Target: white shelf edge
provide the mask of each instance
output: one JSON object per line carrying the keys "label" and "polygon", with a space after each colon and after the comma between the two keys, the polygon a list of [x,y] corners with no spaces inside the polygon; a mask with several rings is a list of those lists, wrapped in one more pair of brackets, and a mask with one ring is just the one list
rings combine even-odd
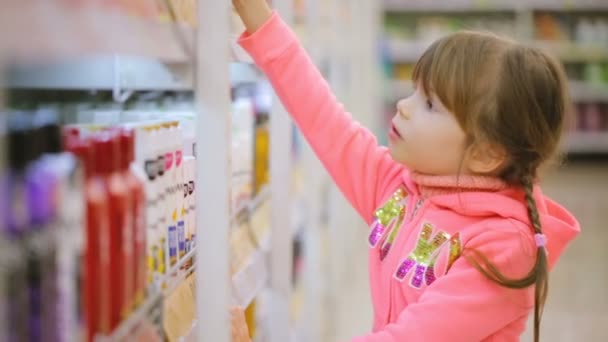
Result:
{"label": "white shelf edge", "polygon": [[608,61],[608,47],[597,44],[589,44],[566,41],[562,42],[558,41],[534,40],[527,43],[531,45],[542,48],[556,55],[562,62],[595,62]]}
{"label": "white shelf edge", "polygon": [[608,132],[568,132],[564,141],[563,148],[564,152],[573,154],[592,153],[608,154]]}
{"label": "white shelf edge", "polygon": [[[184,264],[195,256],[196,252],[196,248],[193,249],[177,261],[154,285],[150,286],[150,290],[151,294],[147,296],[143,303],[129,315],[127,319],[122,321],[112,333],[106,336],[99,336],[95,338],[96,342],[101,342],[120,341],[127,337],[137,325],[141,323],[155,303],[160,299],[164,297],[175,289],[185,278],[187,274],[194,270],[196,262],[193,262],[191,266],[186,270],[180,270]],[[171,283],[163,290],[163,284]],[[176,273],[178,275],[172,275]]]}
{"label": "white shelf edge", "polygon": [[[263,236],[260,240],[256,250],[254,250],[239,270],[232,274],[233,304],[242,307],[247,307],[266,285],[269,276],[269,272],[266,258],[269,250],[271,237],[270,226],[270,217],[263,219],[260,224],[269,226],[260,228],[266,228]],[[264,211],[260,211],[261,205],[270,205],[270,187],[264,187],[255,198],[253,198],[243,210],[249,211],[250,216],[248,221],[253,222],[259,220],[253,220],[253,216],[269,214],[270,210]],[[259,232],[259,227],[250,227],[255,232]]]}
{"label": "white shelf edge", "polygon": [[178,339],[179,342],[196,342],[197,340],[196,336],[198,320],[196,319],[195,319],[192,324],[190,331],[189,331],[183,336]]}
{"label": "white shelf edge", "polygon": [[[9,88],[18,89],[51,89],[74,90],[112,90],[118,82],[122,90],[145,91],[189,91],[193,89],[193,66],[189,63],[164,63],[152,58],[120,56],[117,60],[112,56],[97,56],[95,57],[79,58],[65,62],[42,65],[21,65],[12,68],[8,74],[6,84]],[[230,77],[232,85],[243,83],[254,83],[260,80],[260,74],[250,62],[245,64],[236,62],[230,65]]]}
{"label": "white shelf edge", "polygon": [[171,90],[178,91],[191,90],[193,86],[192,73],[192,67],[187,63],[163,63],[155,59],[138,57],[128,57],[122,56],[118,58],[120,64],[116,65],[114,56],[96,56],[98,57],[80,58],[66,62],[43,65],[19,66],[12,69],[8,76],[7,87],[21,89],[51,89],[74,90],[112,90],[118,81],[121,89],[141,91],[146,90]]}
{"label": "white shelf edge", "polygon": [[130,315],[128,319],[123,321],[111,334],[106,336],[101,335],[95,336],[95,342],[110,342],[123,340],[131,333],[133,329],[137,327],[147,315],[148,313],[161,298],[162,296],[162,292],[156,292],[152,295],[147,297],[143,303]]}
{"label": "white shelf edge", "polygon": [[267,250],[270,243],[270,233],[267,233],[262,242],[260,248],[253,252],[243,267],[232,276],[233,296],[233,304],[243,308],[247,307],[266,285],[268,278],[268,269],[266,259]]}

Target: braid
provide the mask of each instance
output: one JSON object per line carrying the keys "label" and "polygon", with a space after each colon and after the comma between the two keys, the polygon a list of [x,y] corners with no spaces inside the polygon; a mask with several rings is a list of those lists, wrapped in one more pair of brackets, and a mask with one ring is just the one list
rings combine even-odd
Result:
{"label": "braid", "polygon": [[542,233],[540,219],[537,207],[536,202],[533,196],[533,186],[532,181],[526,178],[522,182],[524,187],[525,193],[525,199],[527,203],[529,217],[533,228],[535,233]]}
{"label": "braid", "polygon": [[[534,321],[534,341],[538,342],[540,333],[539,329],[544,306],[548,291],[548,271],[547,256],[545,248],[542,246],[538,246],[536,262],[533,271],[535,275],[535,298]],[[529,178],[524,178],[522,182],[525,193],[525,197],[527,204],[529,217],[535,234],[542,234],[540,218],[535,199],[533,196],[533,181]]]}

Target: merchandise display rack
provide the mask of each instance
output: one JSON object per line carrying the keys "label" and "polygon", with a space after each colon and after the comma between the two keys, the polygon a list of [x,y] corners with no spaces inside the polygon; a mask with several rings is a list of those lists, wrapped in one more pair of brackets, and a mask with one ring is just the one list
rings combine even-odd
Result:
{"label": "merchandise display rack", "polygon": [[[231,210],[230,128],[232,104],[231,83],[256,83],[261,77],[259,72],[253,72],[252,59],[235,43],[242,28],[228,1],[198,0],[196,14],[198,25],[175,23],[168,19],[149,18],[144,14],[77,4],[67,1],[8,0],[0,14],[0,80],[9,91],[59,91],[110,92],[117,106],[122,106],[137,92],[194,92],[196,147],[196,246],[154,282],[145,299],[107,336],[96,336],[96,342],[123,341],[145,320],[159,320],[162,303],[172,292],[195,279],[196,316],[180,341],[229,342],[228,308],[233,305],[248,307],[254,300],[261,319],[255,341],[274,342],[324,340],[333,318],[325,309],[329,286],[336,291],[343,285],[338,281],[326,280],[328,272],[335,274],[346,260],[342,249],[328,250],[327,240],[347,236],[344,246],[350,243],[352,225],[340,223],[351,222],[350,212],[337,211],[329,213],[327,207],[341,198],[336,188],[328,191],[329,178],[306,143],[298,161],[292,164],[292,125],[278,99],[274,98],[270,122],[270,184],[248,202]],[[293,24],[316,65],[323,71],[333,89],[355,118],[373,127],[380,103],[373,102],[380,82],[375,44],[380,18],[380,1],[307,0],[296,12],[293,0],[273,0],[273,6],[288,24]],[[293,279],[294,239],[303,243],[303,270]],[[26,44],[23,36],[32,37]]]}
{"label": "merchandise display rack", "polygon": [[[606,69],[608,69],[608,40],[604,36],[608,35],[608,2],[600,0],[571,1],[549,0],[523,1],[495,1],[455,0],[448,3],[433,0],[421,2],[406,0],[383,0],[384,15],[387,20],[386,27],[385,59],[390,68],[414,64],[418,58],[436,36],[421,38],[420,32],[437,30],[437,25],[443,25],[441,29],[447,32],[455,29],[449,27],[460,20],[476,26],[472,28],[493,29],[479,24],[485,20],[489,24],[493,18],[504,23],[499,26],[500,33],[505,33],[531,45],[540,47],[554,55],[566,65],[568,71],[593,67],[604,68],[599,71],[584,71],[585,75],[595,73],[594,80],[582,80],[577,76],[569,81],[572,99],[576,105],[575,110],[577,125],[567,136],[562,149],[569,153],[608,153],[608,86]],[[399,75],[399,70],[395,69],[396,74],[389,77],[385,92],[388,115],[395,100],[412,92],[413,87],[406,74]],[[590,27],[584,27],[580,20],[596,23],[597,39],[589,38]],[[427,18],[426,23],[405,22],[400,26],[398,16],[406,16],[415,20]],[[435,25],[429,28],[417,26],[418,33],[412,36],[412,28],[416,25]],[[556,37],[547,39],[548,34]],[[564,34],[571,38],[564,38]]]}
{"label": "merchandise display rack", "polygon": [[[182,340],[229,342],[228,310],[231,305],[247,306],[265,288],[273,293],[273,321],[283,319],[282,313],[288,312],[288,299],[291,282],[291,246],[295,229],[283,229],[291,224],[292,203],[290,190],[291,158],[291,123],[276,99],[271,117],[270,132],[272,141],[270,160],[272,177],[268,187],[231,215],[230,202],[230,137],[229,132],[231,105],[230,85],[235,72],[229,73],[232,63],[252,63],[251,59],[235,42],[241,29],[228,1],[198,0],[197,26],[145,18],[140,16],[86,5],[75,7],[66,1],[8,0],[3,6],[0,16],[0,67],[3,84],[7,89],[113,91],[115,101],[122,102],[136,91],[194,91],[196,109],[197,183],[196,247],[169,269],[165,276],[157,282],[161,288],[149,290],[146,298],[110,335],[95,337],[99,341],[121,341],[145,318],[150,316],[164,296],[172,291],[190,274],[196,273],[196,299],[197,315],[191,330]],[[268,333],[271,341],[285,341],[290,332],[289,321],[284,321],[288,324],[273,324]],[[292,0],[278,0],[273,5],[289,23]],[[235,75],[241,83],[255,81],[256,74],[242,74]],[[235,249],[235,234],[245,232],[236,243],[240,249],[247,244],[247,253]],[[31,40],[24,44],[23,36]],[[195,257],[196,261],[183,269]]]}

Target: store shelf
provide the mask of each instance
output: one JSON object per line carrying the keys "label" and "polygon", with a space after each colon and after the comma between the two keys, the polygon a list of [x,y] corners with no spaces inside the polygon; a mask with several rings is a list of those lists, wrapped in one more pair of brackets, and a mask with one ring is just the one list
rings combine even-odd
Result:
{"label": "store shelf", "polygon": [[150,316],[151,311],[160,306],[160,303],[162,299],[162,293],[158,292],[150,296],[130,315],[128,319],[122,322],[114,331],[111,335],[105,336],[98,336],[95,338],[95,342],[106,342],[123,341],[127,339],[130,334],[134,332],[137,327],[144,322],[144,320]]}
{"label": "store shelf", "polygon": [[[571,93],[571,97],[574,102],[608,102],[608,86],[578,81],[569,81],[569,84]],[[407,80],[390,80],[389,92],[387,97],[390,102],[409,95],[414,91],[412,82]]]}
{"label": "store shelf", "polygon": [[599,153],[604,154],[608,153],[608,132],[576,132],[574,133],[568,133],[564,145],[564,151],[568,153],[577,154],[584,154],[588,153],[592,154]]}
{"label": "store shelf", "polygon": [[384,0],[384,8],[386,11],[401,12],[509,12],[525,10],[548,10],[557,11],[580,10],[608,10],[608,3],[602,0],[582,0],[571,1],[537,0],[532,1],[522,0],[513,0],[509,1],[497,0],[452,0],[448,2],[440,0],[414,1],[413,0]]}
{"label": "store shelf", "polygon": [[608,47],[604,42],[603,46],[601,43],[590,45],[578,44],[570,42],[562,42],[542,41],[538,40],[532,42],[532,45],[545,49],[554,54],[563,62],[608,62]]}
{"label": "store shelf", "polygon": [[[109,56],[100,56],[98,57],[79,58],[73,61],[40,65],[15,66],[9,70],[6,82],[10,88],[21,89],[49,89],[72,90],[113,90],[116,86],[123,90],[142,91],[185,91],[193,89],[193,67],[187,63],[166,63],[153,59],[141,57]],[[261,76],[252,64],[246,63],[230,63],[230,76],[232,84],[257,82]]]}
{"label": "store shelf", "polygon": [[[246,307],[264,287],[268,278],[266,256],[270,240],[270,235],[267,229],[260,228],[259,225],[264,225],[269,228],[270,213],[268,205],[269,199],[269,191],[263,191],[261,195],[252,200],[248,205],[243,207],[241,211],[253,210],[250,219],[255,231],[265,231],[266,233],[259,248],[251,253],[241,269],[232,276],[234,292],[233,304]],[[196,248],[183,257],[160,279],[150,292],[154,293],[148,297],[141,306],[130,315],[128,319],[120,324],[111,335],[97,337],[96,342],[122,341],[126,338],[149,316],[151,311],[157,306],[161,300],[179,286],[196,267],[196,261],[183,270],[184,265],[196,255]],[[194,341],[196,332],[196,322],[193,322],[192,330],[180,340],[184,341]]]}
{"label": "store shelf", "polygon": [[68,6],[68,1],[4,0],[0,14],[0,49],[9,55],[11,59],[20,63],[42,61],[53,59],[88,56],[95,54],[118,54],[149,57],[171,62],[181,62],[190,60],[189,51],[193,51],[193,30],[185,26],[166,23],[151,19],[135,18],[116,11],[110,11],[90,6]]}
{"label": "store shelf", "polygon": [[408,40],[393,39],[389,39],[387,46],[388,46],[388,52],[390,60],[396,63],[412,64],[416,62],[424,52],[432,43],[432,41]]}
{"label": "store shelf", "polygon": [[197,334],[196,336],[197,330],[197,326],[198,322],[196,319],[193,323],[191,328],[190,331],[181,338],[180,337],[179,342],[196,342],[197,340]]}
{"label": "store shelf", "polygon": [[184,63],[163,63],[154,59],[138,57],[123,57],[102,56],[98,57],[80,58],[74,61],[32,66],[16,66],[10,70],[7,81],[10,88],[43,89],[80,90],[112,90],[116,85],[125,90],[155,90],[176,91],[192,89],[193,81],[192,67]]}
{"label": "store shelf", "polygon": [[592,84],[587,82],[575,81],[569,81],[572,100],[576,102],[608,102],[608,85],[596,84]]}
{"label": "store shelf", "polygon": [[[604,62],[608,61],[608,47],[599,45],[583,45],[565,42],[557,42],[541,41],[537,40],[530,43],[530,45],[542,48],[553,54],[563,62]],[[389,58],[396,63],[415,63],[424,52],[432,43],[432,41],[389,39],[388,44],[388,48]]]}
{"label": "store shelf", "polygon": [[508,2],[502,1],[487,1],[465,0],[453,0],[448,2],[440,0],[414,1],[410,0],[384,0],[384,10],[391,11],[424,12],[453,12],[498,11],[514,11],[517,7],[512,1]]}
{"label": "store shelf", "polygon": [[100,336],[96,337],[96,342],[104,342],[123,341],[141,325],[146,319],[150,317],[151,313],[155,308],[160,307],[160,303],[164,297],[168,294],[192,272],[195,268],[196,263],[194,262],[186,269],[182,269],[186,262],[192,259],[196,253],[196,249],[193,249],[183,257],[174,265],[170,268],[168,272],[159,279],[149,290],[150,293],[142,304],[108,336]]}

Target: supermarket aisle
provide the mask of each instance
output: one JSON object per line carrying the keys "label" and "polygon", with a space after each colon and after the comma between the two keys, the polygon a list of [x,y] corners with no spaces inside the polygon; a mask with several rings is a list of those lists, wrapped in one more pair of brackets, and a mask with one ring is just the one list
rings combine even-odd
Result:
{"label": "supermarket aisle", "polygon": [[[599,164],[576,162],[572,162],[559,170],[552,172],[546,179],[544,188],[545,192],[568,208],[579,218],[582,228],[582,233],[565,254],[551,276],[550,295],[545,311],[542,335],[542,340],[556,342],[584,341],[593,342],[607,341],[608,336],[608,299],[605,295],[605,290],[608,286],[608,275],[604,263],[608,258],[608,230],[605,223],[608,219],[608,203],[605,199],[608,194],[608,163]],[[333,334],[326,341],[343,341],[367,331],[371,325],[371,309],[367,281],[367,270],[360,265],[366,265],[366,253],[365,236],[361,235],[359,248],[352,248],[356,252],[348,258],[351,278],[344,282],[342,296],[339,300],[339,307]],[[530,330],[522,337],[522,341],[532,341],[532,335]]]}

